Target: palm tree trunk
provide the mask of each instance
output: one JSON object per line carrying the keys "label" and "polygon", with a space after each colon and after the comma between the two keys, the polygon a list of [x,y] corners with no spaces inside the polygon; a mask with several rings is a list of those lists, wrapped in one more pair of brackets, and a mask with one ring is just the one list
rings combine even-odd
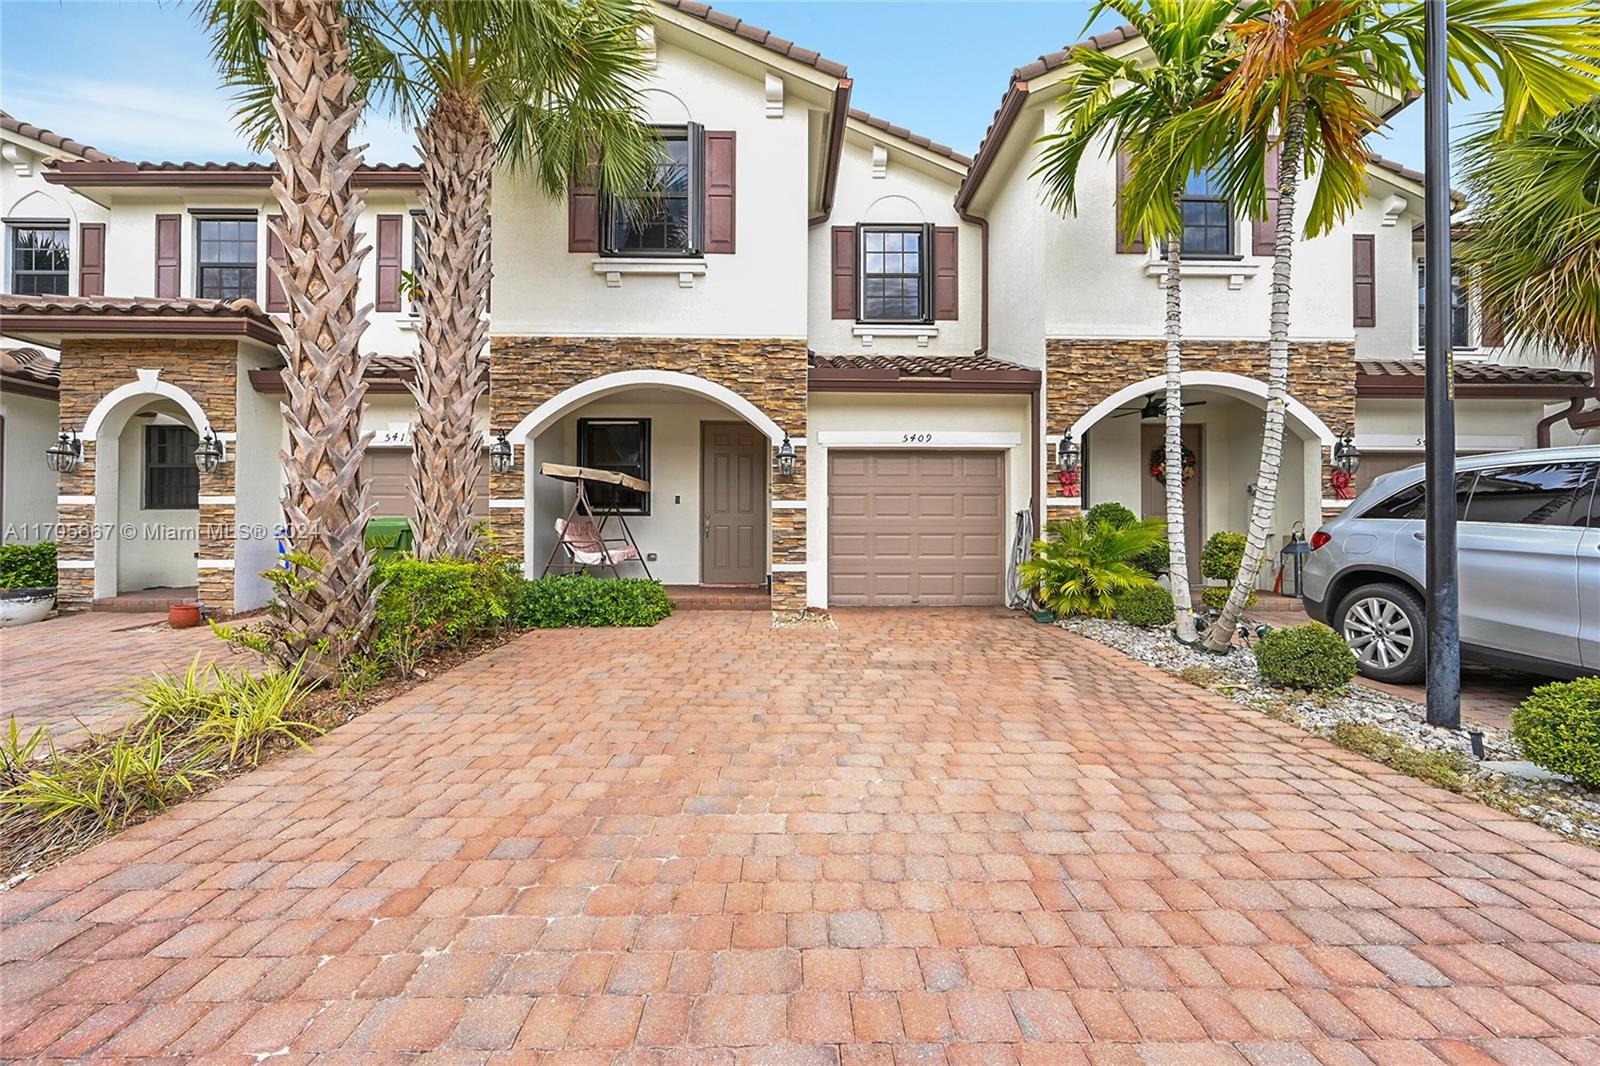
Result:
{"label": "palm tree trunk", "polygon": [[[1182,427],[1183,413],[1182,384],[1181,265],[1182,235],[1179,229],[1168,235],[1166,244],[1165,341],[1166,374],[1164,455],[1167,534],[1169,549],[1169,585],[1174,604],[1176,633],[1179,639],[1192,644],[1197,637],[1188,574],[1182,452]],[[1181,188],[1174,197],[1181,214]]]}
{"label": "palm tree trunk", "polygon": [[421,261],[420,360],[412,391],[418,404],[411,494],[417,510],[416,552],[420,559],[465,558],[473,551],[477,536],[472,504],[482,462],[481,442],[476,438],[474,407],[488,386],[484,359],[487,342],[486,308],[490,278],[490,225],[488,200],[495,154],[491,132],[478,105],[457,91],[442,94],[418,133],[422,158],[422,207],[426,249]]}
{"label": "palm tree trunk", "polygon": [[1282,457],[1289,365],[1288,335],[1291,267],[1294,238],[1294,212],[1306,118],[1304,102],[1293,105],[1286,121],[1281,149],[1271,297],[1268,360],[1268,389],[1261,458],[1240,569],[1225,606],[1205,636],[1205,646],[1214,651],[1226,651],[1255,586],[1256,577],[1264,560],[1268,533],[1275,512]]}
{"label": "palm tree trunk", "polygon": [[278,165],[273,187],[283,218],[274,224],[286,252],[277,270],[290,307],[287,323],[281,323],[289,445],[282,457],[287,478],[283,507],[295,551],[310,558],[292,585],[279,590],[289,631],[287,652],[297,655],[311,652],[308,673],[325,678],[347,652],[364,644],[372,629],[375,610],[371,560],[365,545],[365,525],[373,510],[361,471],[367,440],[360,430],[368,359],[359,346],[370,308],[357,306],[358,274],[366,249],[358,249],[357,226],[364,204],[353,182],[363,154],[349,144],[349,132],[360,117],[342,7],[334,0],[262,0],[269,43],[267,61],[281,133],[272,148]]}

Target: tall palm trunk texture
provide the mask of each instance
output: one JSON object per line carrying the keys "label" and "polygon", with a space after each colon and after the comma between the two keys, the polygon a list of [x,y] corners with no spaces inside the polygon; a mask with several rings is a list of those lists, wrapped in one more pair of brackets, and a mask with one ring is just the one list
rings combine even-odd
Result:
{"label": "tall palm trunk texture", "polygon": [[360,115],[344,13],[336,0],[262,0],[269,43],[266,60],[280,130],[271,147],[278,166],[272,189],[283,218],[274,224],[285,251],[278,273],[289,305],[288,321],[281,324],[289,444],[282,456],[287,478],[283,506],[293,546],[312,561],[280,595],[290,632],[288,652],[308,656],[308,673],[327,677],[347,651],[362,646],[372,630],[375,610],[371,559],[365,544],[365,526],[374,509],[361,471],[367,440],[360,429],[368,358],[359,348],[370,307],[357,307],[358,274],[367,249],[358,248],[357,225],[364,204],[353,182],[363,154],[348,138]]}
{"label": "tall palm trunk texture", "polygon": [[1306,106],[1303,100],[1291,106],[1284,128],[1280,155],[1268,353],[1268,388],[1261,457],[1241,565],[1228,599],[1204,638],[1207,649],[1220,652],[1227,649],[1252,593],[1265,556],[1267,538],[1275,510],[1281,468],[1289,368],[1289,321],[1295,204],[1305,135]]}
{"label": "tall palm trunk texture", "polygon": [[[1181,229],[1168,234],[1165,280],[1165,436],[1164,440],[1165,498],[1169,564],[1168,581],[1174,604],[1176,633],[1179,639],[1191,643],[1197,638],[1188,573],[1182,451],[1182,429],[1183,413],[1182,382],[1181,263],[1182,241]],[[1174,194],[1181,215],[1182,189]]]}
{"label": "tall palm trunk texture", "polygon": [[411,493],[417,511],[416,550],[419,559],[465,558],[474,548],[477,536],[472,504],[482,462],[481,442],[475,438],[474,407],[488,386],[484,363],[488,329],[485,317],[491,271],[489,198],[495,154],[492,134],[479,106],[460,92],[442,93],[418,132],[422,161],[422,209],[426,249],[421,258],[420,360],[412,391],[418,404]]}

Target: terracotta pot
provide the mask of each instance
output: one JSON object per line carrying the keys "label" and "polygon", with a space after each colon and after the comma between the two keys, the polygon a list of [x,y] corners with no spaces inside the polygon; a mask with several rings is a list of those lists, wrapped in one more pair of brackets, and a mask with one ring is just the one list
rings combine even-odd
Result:
{"label": "terracotta pot", "polygon": [[170,605],[168,614],[169,624],[174,628],[179,629],[195,627],[201,622],[201,611],[200,604],[196,602],[174,604]]}

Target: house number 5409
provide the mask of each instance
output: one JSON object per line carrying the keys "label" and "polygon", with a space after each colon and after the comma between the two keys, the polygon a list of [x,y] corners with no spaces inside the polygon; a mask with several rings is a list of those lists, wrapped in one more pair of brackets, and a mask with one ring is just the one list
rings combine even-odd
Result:
{"label": "house number 5409", "polygon": [[922,444],[931,443],[933,439],[933,434],[929,433],[905,433],[902,437],[902,443],[909,444]]}

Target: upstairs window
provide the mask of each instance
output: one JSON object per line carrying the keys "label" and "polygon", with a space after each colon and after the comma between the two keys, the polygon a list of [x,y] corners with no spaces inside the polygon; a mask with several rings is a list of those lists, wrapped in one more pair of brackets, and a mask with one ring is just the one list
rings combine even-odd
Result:
{"label": "upstairs window", "polygon": [[145,427],[144,444],[143,506],[148,510],[198,509],[199,475],[194,456],[200,441],[194,431],[183,425],[150,425]]}
{"label": "upstairs window", "polygon": [[[1453,349],[1472,349],[1471,324],[1469,294],[1463,278],[1452,271],[1449,306],[1450,342]],[[1425,263],[1419,258],[1417,266],[1417,285],[1418,301],[1417,326],[1418,348],[1425,347],[1425,319],[1426,297]]]}
{"label": "upstairs window", "polygon": [[659,129],[663,149],[651,190],[640,195],[608,195],[605,200],[602,236],[602,254],[622,256],[698,256],[702,250],[703,205],[705,201],[702,127],[691,123],[685,127]]}
{"label": "upstairs window", "polygon": [[63,225],[41,224],[23,224],[9,226],[9,252],[11,272],[11,292],[21,295],[67,295],[69,291],[69,229]]}
{"label": "upstairs window", "polygon": [[214,299],[257,298],[257,221],[254,215],[247,216],[201,217],[196,220],[197,270],[195,291],[198,298]]}
{"label": "upstairs window", "polygon": [[1181,205],[1183,226],[1181,255],[1186,258],[1223,257],[1234,255],[1233,238],[1234,225],[1230,203],[1214,174],[1204,173],[1191,176],[1186,182]]}
{"label": "upstairs window", "polygon": [[860,287],[860,321],[878,323],[925,323],[931,321],[931,230],[925,225],[890,226],[882,225],[861,225],[859,229],[859,246],[861,250]]}
{"label": "upstairs window", "polygon": [[[577,424],[578,446],[578,465],[622,473],[648,481],[650,474],[650,419],[579,419]],[[646,515],[650,513],[650,494],[615,485],[593,484],[587,488],[590,500],[597,510],[614,506],[620,513]]]}

